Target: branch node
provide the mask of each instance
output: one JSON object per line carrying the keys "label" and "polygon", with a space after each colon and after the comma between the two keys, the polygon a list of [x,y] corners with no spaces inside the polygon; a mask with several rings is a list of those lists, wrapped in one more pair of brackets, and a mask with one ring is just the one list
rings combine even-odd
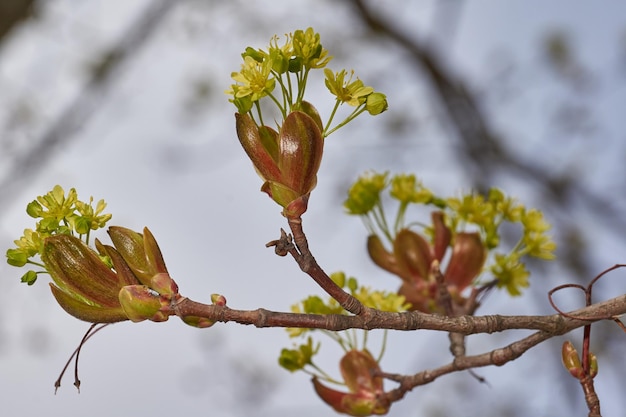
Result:
{"label": "branch node", "polygon": [[281,237],[277,240],[273,240],[265,244],[266,248],[274,247],[275,253],[277,255],[283,257],[295,250],[292,240],[292,235],[286,233],[281,227]]}

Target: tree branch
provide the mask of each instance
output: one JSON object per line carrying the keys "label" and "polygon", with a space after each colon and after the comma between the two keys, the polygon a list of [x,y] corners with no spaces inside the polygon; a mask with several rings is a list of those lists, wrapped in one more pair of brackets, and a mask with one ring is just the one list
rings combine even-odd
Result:
{"label": "tree branch", "polygon": [[416,330],[430,330],[461,333],[465,335],[500,332],[508,330],[534,330],[544,333],[549,337],[566,334],[572,330],[600,320],[611,320],[626,313],[626,294],[567,313],[568,318],[559,314],[540,316],[509,316],[497,315],[475,316],[467,315],[452,317],[424,313],[417,311],[398,313],[381,311],[367,308],[368,315],[324,315],[277,312],[264,309],[250,310],[236,310],[225,306],[209,305],[196,302],[184,297],[172,306],[171,314],[181,316],[196,316],[219,322],[232,322],[259,327],[285,327],[319,329],[334,331],[341,331],[349,329],[361,329],[366,330],[383,329],[407,331]]}

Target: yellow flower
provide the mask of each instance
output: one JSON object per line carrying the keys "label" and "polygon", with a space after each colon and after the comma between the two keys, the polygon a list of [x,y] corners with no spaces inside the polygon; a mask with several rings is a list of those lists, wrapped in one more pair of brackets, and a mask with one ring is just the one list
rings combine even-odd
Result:
{"label": "yellow flower", "polygon": [[348,197],[344,202],[344,206],[349,214],[354,215],[364,215],[370,212],[380,201],[380,195],[382,191],[387,185],[387,173],[380,174],[376,173],[368,173],[361,176],[352,186],[348,192]]}
{"label": "yellow flower", "polygon": [[346,70],[341,70],[338,74],[328,69],[324,70],[326,78],[325,83],[330,92],[337,97],[338,100],[351,106],[356,107],[365,102],[368,95],[374,92],[373,88],[368,86],[364,86],[363,82],[357,78],[354,82],[352,79],[354,75],[354,71],[351,71],[350,76],[347,81],[344,81],[346,74]]}
{"label": "yellow flower", "polygon": [[13,266],[21,267],[27,264],[30,258],[38,254],[43,246],[43,239],[39,233],[30,229],[25,229],[24,234],[19,240],[15,240],[16,248],[8,249],[6,253],[8,263]]}
{"label": "yellow flower", "polygon": [[269,58],[272,62],[272,68],[276,73],[281,74],[285,73],[289,68],[290,60],[293,54],[293,45],[291,41],[291,35],[287,35],[287,38],[284,45],[282,47],[278,45],[278,37],[274,36],[270,41],[269,54],[268,53]]}
{"label": "yellow flower", "polygon": [[237,73],[232,73],[231,77],[240,84],[234,84],[228,93],[233,94],[235,99],[251,96],[252,102],[256,101],[272,92],[275,86],[275,78],[270,78],[272,67],[272,63],[270,59],[266,59],[262,62],[258,62],[249,56],[245,56],[241,71]]}
{"label": "yellow flower", "polygon": [[313,28],[309,27],[306,31],[296,30],[292,39],[293,47],[293,51],[296,58],[301,60],[302,64],[305,68],[323,68],[333,57],[328,56],[328,52],[320,43],[320,34],[314,32]]}
{"label": "yellow flower", "polygon": [[94,210],[93,205],[93,197],[91,197],[89,203],[76,200],[75,207],[78,214],[74,214],[68,217],[68,219],[78,234],[87,234],[91,230],[96,230],[105,226],[106,223],[111,219],[112,215],[110,214],[102,214],[102,213],[106,207],[106,202],[103,200],[99,200]]}
{"label": "yellow flower", "polygon": [[75,189],[71,187],[66,198],[63,188],[56,184],[53,189],[44,196],[38,196],[36,200],[30,203],[27,208],[27,213],[32,217],[37,218],[41,218],[52,221],[53,220],[57,222],[65,218],[73,212],[73,207],[77,199],[77,193]]}
{"label": "yellow flower", "polygon": [[426,203],[431,201],[433,197],[433,193],[422,185],[423,184],[413,175],[397,174],[391,180],[391,186],[390,195],[401,202],[406,203]]}

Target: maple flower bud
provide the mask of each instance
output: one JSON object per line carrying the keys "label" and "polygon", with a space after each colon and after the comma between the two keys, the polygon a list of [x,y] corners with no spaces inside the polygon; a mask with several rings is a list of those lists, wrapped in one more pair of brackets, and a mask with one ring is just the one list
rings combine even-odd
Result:
{"label": "maple flower bud", "polygon": [[591,352],[589,352],[589,374],[591,378],[593,378],[597,375],[598,371],[598,367],[597,356]]}
{"label": "maple flower bud", "polygon": [[[577,352],[570,341],[564,341],[562,348],[562,360],[563,364],[573,377],[579,379],[583,378],[586,375]],[[596,355],[589,351],[588,358],[589,363],[588,372],[590,377],[593,378],[598,374],[598,364]]]}
{"label": "maple flower bud", "polygon": [[367,350],[362,351],[352,350],[344,355],[340,362],[340,369],[346,385],[350,389],[348,393],[337,391],[327,387],[320,383],[317,378],[313,378],[314,387],[318,395],[337,412],[355,416],[383,415],[388,413],[391,404],[385,397],[382,377],[375,375],[381,370],[378,364]]}
{"label": "maple flower bud", "polygon": [[[69,235],[55,235],[45,239],[41,256],[43,263],[52,277],[51,290],[56,300],[65,311],[76,318],[93,323],[109,323],[127,320],[127,316],[119,301],[118,294],[123,285],[133,278],[127,277],[122,279],[106,265],[102,261],[95,252],[79,239]],[[133,284],[139,284],[135,277]]]}
{"label": "maple flower bud", "polygon": [[111,226],[108,231],[115,248],[140,282],[158,293],[162,295],[167,294],[173,295],[178,294],[178,286],[171,278],[168,273],[162,254],[154,237],[148,229],[144,228],[143,235],[127,228],[116,226]]}
{"label": "maple flower bud", "polygon": [[372,115],[377,115],[387,110],[388,104],[385,94],[375,92],[368,95],[366,99],[366,104],[365,109]]}
{"label": "maple flower bud", "polygon": [[242,145],[260,176],[265,181],[261,190],[266,193],[276,202],[284,208],[283,213],[286,217],[298,218],[306,211],[309,195],[317,183],[317,174],[321,161],[323,149],[323,138],[318,122],[308,115],[317,113],[311,104],[307,104],[306,109],[307,113],[300,111],[293,111],[285,119],[279,133],[266,126],[258,127],[248,114],[236,114],[237,135]]}
{"label": "maple flower bud", "polygon": [[162,310],[168,308],[170,301],[167,297],[163,297],[145,285],[130,285],[124,287],[120,290],[118,295],[121,306],[129,319],[134,322],[140,322],[146,320],[157,322],[167,321],[169,316]]}
{"label": "maple flower bud", "polygon": [[562,348],[562,361],[564,366],[570,373],[574,378],[580,379],[583,375],[583,370],[577,351],[573,345],[570,341],[564,341]]}
{"label": "maple flower bud", "polygon": [[306,101],[303,101],[294,106],[294,110],[302,111],[311,117],[321,131],[323,131],[323,123],[319,114],[316,108],[310,103]]}

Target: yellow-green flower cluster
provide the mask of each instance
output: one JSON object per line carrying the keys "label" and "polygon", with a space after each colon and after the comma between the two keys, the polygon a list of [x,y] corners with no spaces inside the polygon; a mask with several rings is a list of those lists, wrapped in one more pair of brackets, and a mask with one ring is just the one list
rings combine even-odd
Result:
{"label": "yellow-green flower cluster", "polygon": [[[339,286],[347,290],[365,306],[383,311],[394,312],[398,312],[407,311],[411,306],[406,302],[405,297],[393,292],[374,290],[368,287],[359,285],[357,280],[353,277],[346,278],[345,273],[341,272],[331,273],[331,279]],[[331,298],[324,300],[318,296],[310,296],[299,303],[292,306],[291,310],[295,313],[318,314],[324,315],[335,314],[347,314],[335,299]],[[312,329],[291,328],[287,330],[291,337],[297,337],[307,332]]]}
{"label": "yellow-green flower cluster", "polygon": [[363,82],[357,78],[354,82],[352,79],[354,75],[354,71],[351,71],[349,79],[345,81],[346,70],[335,73],[329,69],[325,69],[324,72],[326,78],[325,83],[330,92],[335,95],[338,100],[351,106],[356,107],[365,102],[368,96],[374,92],[373,88],[369,86],[364,86]]}
{"label": "yellow-green flower cluster", "polygon": [[[42,253],[44,238],[58,234],[77,235],[88,243],[90,231],[104,227],[111,218],[111,214],[103,214],[107,204],[103,200],[99,200],[94,209],[92,196],[87,203],[79,200],[75,189],[71,188],[66,195],[62,187],[57,184],[51,191],[28,204],[26,211],[32,217],[38,220],[35,229],[25,229],[22,237],[14,242],[17,247],[8,249],[6,253],[8,263],[13,266],[21,267],[27,264],[37,265],[44,268],[42,264],[32,259]],[[42,272],[29,271],[22,276],[22,281],[32,285],[36,280],[37,274]]]}
{"label": "yellow-green flower cluster", "polygon": [[[445,202],[433,194],[431,190],[427,188],[412,174],[398,174],[389,178],[389,173],[367,172],[358,178],[348,191],[348,196],[344,204],[348,214],[361,216],[369,232],[374,235],[379,231],[391,241],[397,232],[404,227],[404,217],[409,204],[416,204],[433,205],[437,207],[445,207]],[[393,226],[391,228],[386,217],[383,202],[383,193],[388,190],[389,196],[399,203]]]}
{"label": "yellow-green flower cluster", "polygon": [[[406,226],[405,216],[407,208],[410,204],[433,206],[443,211],[446,224],[453,234],[467,230],[479,232],[482,243],[486,249],[493,252],[492,262],[486,268],[496,278],[498,287],[505,288],[512,295],[520,295],[520,288],[527,287],[529,274],[522,259],[527,256],[548,260],[553,259],[556,245],[547,233],[550,227],[539,210],[527,208],[513,198],[505,195],[500,189],[492,188],[486,196],[475,193],[470,193],[457,197],[443,198],[436,195],[422,184],[414,175],[400,174],[389,177],[388,172],[383,174],[368,172],[359,178],[351,187],[344,205],[349,215],[361,215],[371,235],[385,235],[391,243],[396,234]],[[496,250],[500,245],[500,227],[505,223],[520,225],[522,232],[518,242],[508,251]],[[393,227],[385,215],[383,204],[383,195],[387,190],[392,199],[397,201],[397,209]],[[425,232],[431,236],[435,236],[432,227],[425,227]],[[418,220],[410,224],[421,224]],[[450,244],[454,244],[453,237]]]}
{"label": "yellow-green flower cluster", "polygon": [[[283,44],[279,45],[279,39],[276,35],[271,39],[267,50],[249,47],[241,54],[244,61],[239,72],[234,72],[230,75],[235,82],[226,93],[231,96],[230,100],[236,107],[240,114],[250,114],[258,125],[263,125],[261,100],[266,98],[278,108],[284,120],[289,113],[295,110],[303,111],[312,116],[317,113],[314,107],[304,100],[310,70],[324,69],[332,58],[321,44],[320,35],[311,28],[305,30],[297,30],[293,33],[287,34]],[[335,72],[325,68],[325,84],[336,99],[335,106],[326,124],[320,126],[324,137],[348,123],[365,110],[373,115],[379,114],[387,109],[386,95],[374,91],[373,87],[365,86],[362,81],[354,76],[354,71],[346,80],[347,70]],[[339,106],[345,103],[355,108],[352,113],[335,126],[331,127],[332,121]]]}
{"label": "yellow-green flower cluster", "polygon": [[[357,280],[353,277],[348,278],[344,272],[337,272],[330,275],[331,279],[338,285],[360,301],[365,306],[383,311],[394,312],[403,312],[408,311],[411,305],[407,303],[405,297],[394,292],[378,291],[365,286],[360,286]],[[303,371],[316,378],[320,378],[331,382],[341,384],[341,382],[333,379],[313,362],[313,356],[318,353],[320,346],[319,342],[314,346],[312,337],[309,335],[306,342],[295,346],[291,349],[282,349],[278,360],[280,365],[290,372]],[[297,313],[329,315],[333,314],[342,315],[348,314],[335,299],[329,297],[325,300],[318,296],[310,296],[291,307],[292,312]],[[368,332],[353,329],[342,332],[334,332],[326,330],[320,331],[339,344],[345,352],[353,352],[357,350],[367,351]],[[288,328],[287,332],[291,338],[299,337],[313,330],[304,328]],[[381,360],[386,342],[386,330],[380,354],[376,361]],[[356,336],[362,332],[362,341]]]}
{"label": "yellow-green flower cluster", "polygon": [[313,365],[312,358],[319,350],[320,345],[318,344],[314,349],[312,339],[310,336],[306,343],[298,345],[295,349],[289,349],[285,348],[281,350],[279,361],[280,366],[291,372],[293,372],[304,369],[308,365]]}
{"label": "yellow-green flower cluster", "polygon": [[376,208],[381,206],[381,194],[388,184],[388,173],[366,173],[357,180],[348,191],[348,199],[343,203],[349,215],[366,215]]}

